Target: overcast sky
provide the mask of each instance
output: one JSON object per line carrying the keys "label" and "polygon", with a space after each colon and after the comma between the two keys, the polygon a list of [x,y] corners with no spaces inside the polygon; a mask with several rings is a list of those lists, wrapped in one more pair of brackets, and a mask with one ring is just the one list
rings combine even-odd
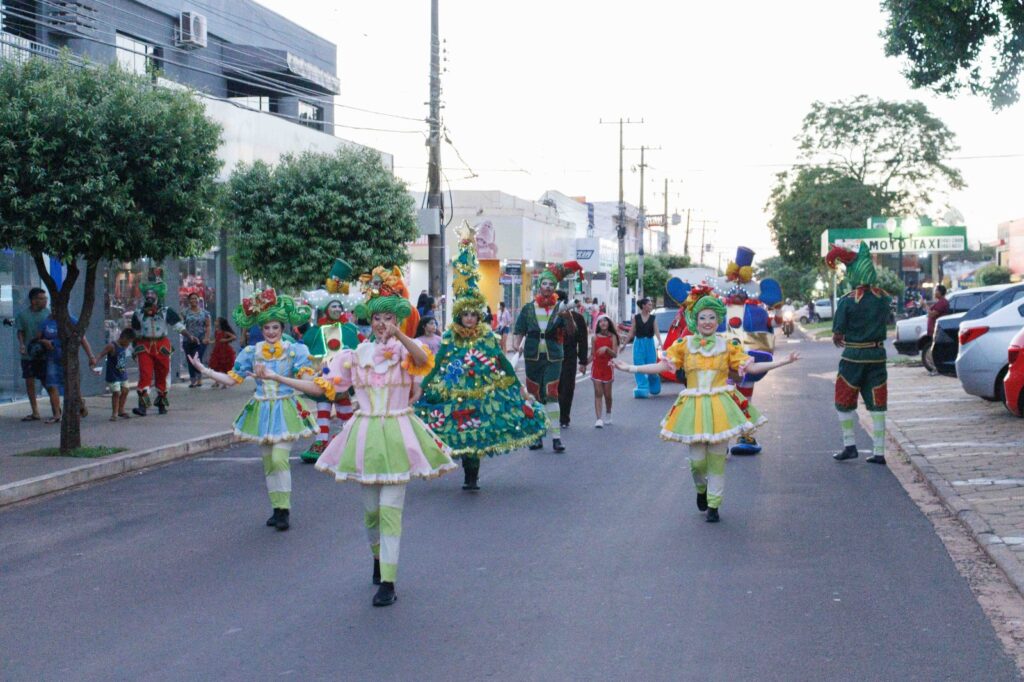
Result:
{"label": "overcast sky", "polygon": [[[496,189],[535,200],[548,188],[594,200],[616,200],[618,195],[618,128],[597,122],[626,116],[646,123],[626,127],[626,147],[662,147],[648,154],[646,202],[661,207],[663,179],[670,178],[670,211],[692,208],[698,217],[714,221],[716,247],[729,256],[740,243],[765,256],[773,252],[764,209],[775,175],[796,160],[794,138],[812,101],[848,98],[862,94],[897,100],[920,99],[955,132],[964,157],[1014,154],[1018,157],[957,160],[969,187],[949,199],[964,214],[970,239],[993,240],[998,222],[1024,216],[1020,179],[1024,176],[1023,105],[994,114],[983,99],[962,95],[952,100],[909,89],[900,73],[900,62],[885,58],[879,33],[884,21],[877,1],[667,2],[648,0],[612,3],[559,0],[504,2],[441,0],[441,36],[446,42],[448,71],[443,77],[445,123],[464,163],[447,144],[441,156],[451,188]],[[336,102],[419,119],[426,116],[429,56],[429,0],[346,1],[324,0],[260,0],[263,4],[336,43],[342,92]],[[415,191],[425,189],[424,123],[337,109],[335,120],[348,125],[420,132],[406,133],[338,129],[339,135],[395,154],[396,171]],[[638,203],[640,177],[628,168],[639,161],[639,151],[626,151],[626,199]],[[480,176],[469,180],[466,163]]]}

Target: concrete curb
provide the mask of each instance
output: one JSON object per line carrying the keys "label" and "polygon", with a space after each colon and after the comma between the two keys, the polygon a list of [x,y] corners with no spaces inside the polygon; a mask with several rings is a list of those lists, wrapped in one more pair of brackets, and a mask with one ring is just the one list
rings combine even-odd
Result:
{"label": "concrete curb", "polygon": [[890,422],[887,426],[890,437],[894,440],[897,446],[908,458],[911,465],[924,479],[930,488],[940,499],[946,508],[964,524],[975,541],[1000,569],[1018,592],[1024,596],[1024,564],[994,531],[982,515],[975,510],[935,468],[897,425]]}
{"label": "concrete curb", "polygon": [[21,501],[146,468],[162,464],[232,444],[236,440],[232,431],[223,431],[206,436],[137,452],[126,453],[80,465],[72,468],[7,484],[0,486],[0,508]]}

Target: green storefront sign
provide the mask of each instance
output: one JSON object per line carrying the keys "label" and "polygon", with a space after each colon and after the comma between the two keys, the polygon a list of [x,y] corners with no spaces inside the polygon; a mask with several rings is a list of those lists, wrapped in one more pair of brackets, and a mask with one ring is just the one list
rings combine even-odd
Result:
{"label": "green storefront sign", "polygon": [[882,220],[880,226],[861,229],[841,228],[825,230],[821,236],[821,255],[825,256],[831,243],[856,251],[862,242],[866,242],[872,254],[898,254],[902,248],[903,253],[917,253],[954,252],[966,250],[967,246],[966,227],[960,226],[919,226],[901,240],[901,229],[899,224],[891,231],[885,227],[885,219],[874,218],[870,221]]}

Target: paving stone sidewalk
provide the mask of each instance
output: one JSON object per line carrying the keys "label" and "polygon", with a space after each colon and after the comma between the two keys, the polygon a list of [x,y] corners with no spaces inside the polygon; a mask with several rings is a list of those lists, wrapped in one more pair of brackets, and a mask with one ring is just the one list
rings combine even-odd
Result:
{"label": "paving stone sidewalk", "polygon": [[1024,420],[1011,415],[1001,403],[985,401],[965,393],[956,378],[928,375],[921,367],[889,367],[889,431],[892,438],[945,503],[967,526],[971,533],[1020,590],[1024,594]]}

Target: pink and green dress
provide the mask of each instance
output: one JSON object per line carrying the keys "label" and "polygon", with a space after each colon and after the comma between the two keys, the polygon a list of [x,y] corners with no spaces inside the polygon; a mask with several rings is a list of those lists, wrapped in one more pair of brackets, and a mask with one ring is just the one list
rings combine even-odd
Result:
{"label": "pink and green dress", "polygon": [[364,342],[354,350],[344,349],[331,359],[316,382],[323,387],[328,395],[353,388],[358,407],[340,433],[332,440],[316,463],[316,469],[334,474],[336,481],[353,481],[369,485],[387,485],[404,484],[415,478],[433,478],[456,468],[449,455],[450,450],[414,412],[410,404],[411,391],[433,367],[433,356],[427,348],[428,364],[421,366],[413,365],[407,349],[395,339],[386,343]]}

